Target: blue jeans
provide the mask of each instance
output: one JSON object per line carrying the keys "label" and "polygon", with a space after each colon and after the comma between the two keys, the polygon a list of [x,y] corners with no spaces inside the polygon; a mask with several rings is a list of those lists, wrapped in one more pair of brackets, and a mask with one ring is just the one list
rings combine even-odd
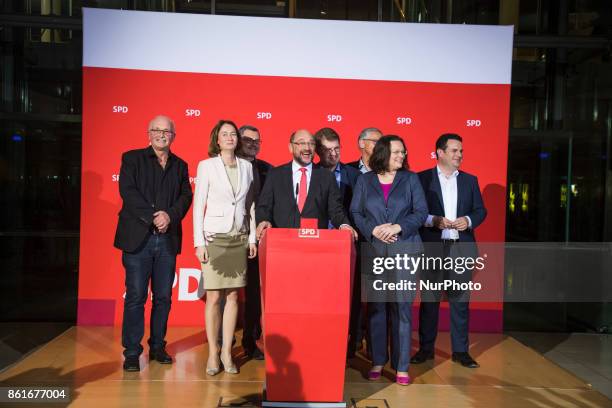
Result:
{"label": "blue jeans", "polygon": [[125,276],[126,296],[125,294],[122,333],[122,343],[125,357],[137,357],[142,353],[143,349],[141,342],[144,335],[144,306],[147,300],[149,281],[153,295],[150,325],[150,337],[148,341],[150,349],[157,350],[165,347],[165,339],[168,317],[171,305],[172,286],[175,274],[176,254],[171,248],[170,238],[166,234],[150,235],[142,248],[133,253],[123,252],[122,260],[126,275]]}

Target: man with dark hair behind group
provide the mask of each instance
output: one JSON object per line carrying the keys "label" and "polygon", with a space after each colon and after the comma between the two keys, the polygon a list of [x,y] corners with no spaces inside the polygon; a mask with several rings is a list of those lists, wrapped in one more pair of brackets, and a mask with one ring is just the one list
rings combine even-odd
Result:
{"label": "man with dark hair behind group", "polygon": [[360,174],[355,168],[348,166],[340,162],[341,154],[341,150],[340,137],[337,132],[330,128],[322,128],[314,134],[316,145],[316,152],[320,160],[318,165],[331,171],[335,178],[337,184],[340,189],[343,205],[348,214],[350,205],[352,197],[352,192],[355,184]]}
{"label": "man with dark hair behind group", "polygon": [[[358,178],[361,174],[356,168],[344,164],[340,162],[341,156],[341,150],[340,137],[336,131],[331,128],[326,127],[319,130],[314,134],[316,145],[316,152],[320,159],[319,164],[322,167],[330,170],[335,177],[337,185],[340,189],[343,205],[350,218],[350,205],[352,198],[353,190]],[[361,290],[360,274],[358,265],[356,265],[354,275],[353,290],[351,304],[351,313],[349,329],[349,338],[347,354],[347,358],[352,358],[359,347],[362,338],[361,327],[362,314],[361,297]]]}
{"label": "man with dark hair behind group", "polygon": [[[247,285],[245,289],[245,300],[244,325],[242,341],[242,345],[246,355],[256,360],[264,360],[264,353],[257,346],[256,342],[260,337],[262,332],[261,317],[260,283],[258,258],[247,260]],[[257,204],[258,197],[267,175],[272,165],[256,157],[260,151],[261,141],[260,131],[256,127],[249,125],[243,125],[239,130],[242,144],[241,151],[237,153],[241,157],[251,162],[253,166],[253,172],[255,195],[255,203]]]}

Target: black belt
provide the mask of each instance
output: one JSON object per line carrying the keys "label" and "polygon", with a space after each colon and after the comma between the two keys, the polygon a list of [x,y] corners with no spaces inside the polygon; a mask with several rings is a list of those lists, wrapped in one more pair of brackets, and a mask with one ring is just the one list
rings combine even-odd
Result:
{"label": "black belt", "polygon": [[441,239],[442,243],[447,244],[451,244],[458,243],[459,241],[459,239]]}

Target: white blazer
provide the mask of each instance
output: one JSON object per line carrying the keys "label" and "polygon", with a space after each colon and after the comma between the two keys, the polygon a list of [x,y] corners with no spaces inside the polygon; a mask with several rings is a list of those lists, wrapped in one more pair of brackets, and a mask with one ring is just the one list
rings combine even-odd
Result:
{"label": "white blazer", "polygon": [[252,165],[249,161],[237,157],[238,173],[238,192],[234,193],[221,157],[217,156],[199,162],[198,166],[194,198],[193,203],[194,247],[207,245],[203,232],[220,233],[229,233],[235,224],[240,228],[245,225],[249,232],[249,243],[256,243],[256,235],[253,175]]}

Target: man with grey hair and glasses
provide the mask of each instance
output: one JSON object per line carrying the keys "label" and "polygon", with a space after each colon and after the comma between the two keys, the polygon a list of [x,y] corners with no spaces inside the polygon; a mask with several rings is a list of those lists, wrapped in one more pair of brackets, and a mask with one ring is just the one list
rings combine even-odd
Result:
{"label": "man with grey hair and glasses", "polygon": [[[346,164],[356,169],[362,174],[370,172],[369,161],[376,143],[382,137],[382,133],[378,128],[372,127],[367,127],[362,130],[358,137],[358,146],[361,152],[361,157],[357,160]],[[353,298],[352,310],[351,308],[350,336],[352,340],[349,344],[348,357],[353,357],[356,351],[361,349],[363,341],[367,338],[367,324],[364,311],[361,304],[360,299]],[[360,256],[358,254],[355,269],[356,273],[360,275],[361,271],[361,261]],[[366,347],[369,355],[369,343],[366,341]],[[361,249],[358,245],[358,251]]]}
{"label": "man with grey hair and glasses", "polygon": [[362,156],[357,160],[346,164],[355,168],[363,174],[370,171],[369,161],[376,143],[382,136],[382,132],[377,128],[370,127],[362,129],[358,137],[358,146]]}
{"label": "man with grey hair and glasses", "polygon": [[149,350],[149,360],[154,360],[162,364],[172,364],[172,357],[165,351],[167,323],[171,305],[172,286],[175,276],[176,257],[181,251],[182,228],[181,223],[192,202],[192,191],[189,179],[187,163],[169,150],[176,137],[174,122],[168,116],[158,115],[150,121],[147,132],[149,144],[147,148],[128,151],[122,155],[119,183],[119,191],[123,202],[119,217],[114,244],[117,248],[122,250],[122,262],[125,269],[125,283],[126,289],[123,314],[122,341],[125,359],[123,369],[127,371],[140,371],[139,357],[143,350],[141,343],[144,333],[144,309],[150,284],[153,297],[150,323]]}

